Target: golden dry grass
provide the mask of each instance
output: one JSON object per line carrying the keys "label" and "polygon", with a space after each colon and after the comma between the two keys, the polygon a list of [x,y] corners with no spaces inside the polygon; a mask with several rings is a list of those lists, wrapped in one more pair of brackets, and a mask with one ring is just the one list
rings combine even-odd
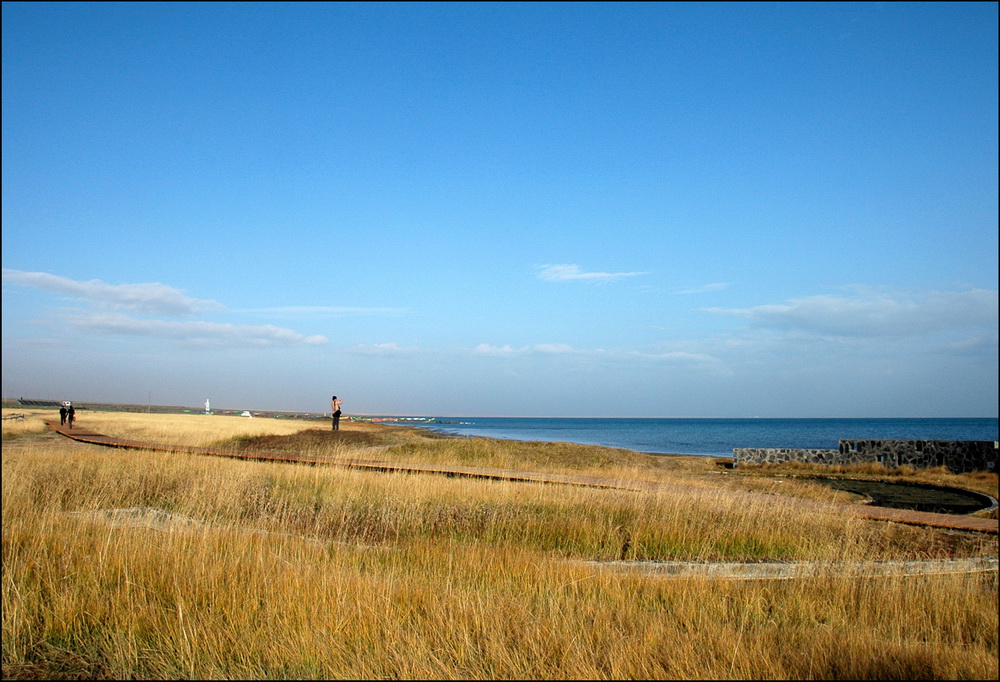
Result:
{"label": "golden dry grass", "polygon": [[[3,678],[286,679],[290,678],[413,679],[995,679],[997,675],[997,573],[859,579],[837,570],[840,562],[958,556],[997,556],[997,537],[948,533],[799,509],[775,495],[723,488],[712,464],[600,448],[440,438],[412,429],[343,423],[341,434],[317,433],[314,422],[87,412],[79,425],[136,440],[251,449],[294,444],[320,456],[323,452],[428,463],[639,477],[675,486],[643,492],[356,471],[333,467],[261,463],[158,452],[118,450],[74,443],[28,421],[3,423]],[[589,560],[819,561],[830,563],[824,577],[785,581],[721,581],[702,578],[667,579],[602,570]]]}
{"label": "golden dry grass", "polygon": [[860,479],[881,480],[889,479],[904,482],[962,488],[998,497],[998,474],[984,471],[958,474],[949,471],[943,466],[919,469],[909,466],[898,467],[890,469],[876,463],[849,465],[822,465],[804,462],[787,462],[780,464],[771,464],[740,467],[742,472],[757,477],[771,477],[775,476],[808,478],[814,476],[847,476]]}

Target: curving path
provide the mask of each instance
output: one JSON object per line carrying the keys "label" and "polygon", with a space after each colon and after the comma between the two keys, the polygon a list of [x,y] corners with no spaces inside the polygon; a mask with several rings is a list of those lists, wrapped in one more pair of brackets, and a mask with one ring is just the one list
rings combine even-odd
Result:
{"label": "curving path", "polygon": [[[209,450],[197,447],[134,441],[123,441],[77,426],[71,428],[46,419],[46,424],[59,434],[80,442],[119,448],[152,450],[224,457],[243,460],[334,466],[388,472],[427,473],[458,477],[467,477],[498,480],[557,484],[639,491],[664,490],[670,485],[639,481],[621,481],[603,478],[471,467],[452,468],[356,459],[334,459],[296,455],[276,455],[235,453]],[[998,520],[962,515],[945,514],[859,505],[822,503],[787,497],[789,503],[872,519],[907,524],[997,534]]]}
{"label": "curving path", "polygon": [[743,563],[737,562],[697,562],[661,561],[637,562],[619,561],[605,562],[591,561],[586,563],[598,569],[636,573],[651,577],[670,578],[698,577],[708,579],[741,580],[758,580],[824,577],[832,574],[867,578],[906,575],[935,575],[997,572],[1000,562],[996,557],[973,557],[967,558],[932,559],[901,561],[867,562],[820,561]]}

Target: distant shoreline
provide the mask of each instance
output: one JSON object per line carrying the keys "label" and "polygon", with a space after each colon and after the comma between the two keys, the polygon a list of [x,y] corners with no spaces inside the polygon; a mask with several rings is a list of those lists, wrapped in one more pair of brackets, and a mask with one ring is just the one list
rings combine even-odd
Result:
{"label": "distant shoreline", "polygon": [[[346,414],[366,419],[377,418],[493,419],[563,419],[586,420],[602,419],[633,420],[649,419],[666,420],[868,420],[993,419],[996,415],[970,416],[854,416],[794,417],[756,416],[744,417],[722,416],[639,416],[583,415],[562,416],[556,415],[498,415],[476,414],[428,414],[351,412]],[[87,409],[134,412],[179,413],[204,413],[204,406],[163,405],[101,402],[73,399],[74,404],[80,409]],[[313,411],[241,408],[212,408],[211,413],[218,415],[238,415],[248,410],[256,417],[279,417],[311,419],[329,418],[329,411]],[[59,400],[47,399],[2,398],[2,408],[9,409],[29,407],[58,409]],[[40,404],[36,405],[22,404],[21,400]]]}

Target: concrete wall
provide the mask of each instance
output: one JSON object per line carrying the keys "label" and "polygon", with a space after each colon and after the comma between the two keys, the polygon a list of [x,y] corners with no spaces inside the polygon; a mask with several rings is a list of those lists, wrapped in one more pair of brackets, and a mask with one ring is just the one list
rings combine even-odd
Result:
{"label": "concrete wall", "polygon": [[942,466],[955,473],[986,470],[996,471],[998,443],[994,441],[939,441],[917,440],[859,440],[840,440],[838,450],[775,448],[738,448],[733,450],[734,466],[760,464],[773,464],[794,461],[829,465],[836,464],[880,463],[889,468],[901,466],[911,466],[915,468],[927,468]]}

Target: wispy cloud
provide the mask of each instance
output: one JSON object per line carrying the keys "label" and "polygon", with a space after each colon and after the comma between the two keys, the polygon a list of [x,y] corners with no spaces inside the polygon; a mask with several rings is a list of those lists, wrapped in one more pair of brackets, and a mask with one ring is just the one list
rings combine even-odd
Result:
{"label": "wispy cloud", "polygon": [[555,344],[549,343],[526,345],[516,349],[508,344],[501,346],[496,346],[484,343],[482,343],[474,348],[474,353],[485,355],[505,356],[533,354],[574,354],[582,352],[567,344]]}
{"label": "wispy cloud", "polygon": [[136,336],[180,341],[193,345],[235,347],[266,347],[304,345],[318,345],[328,343],[328,338],[320,335],[306,336],[292,330],[272,325],[239,325],[198,321],[188,321],[184,322],[140,319],[117,313],[73,313],[63,315],[63,320],[78,329],[100,334]]}
{"label": "wispy cloud", "polygon": [[599,272],[585,272],[578,265],[572,264],[555,264],[537,266],[538,277],[543,280],[556,282],[569,281],[575,281],[606,282],[624,278],[648,274],[644,272],[621,272],[617,273]]}
{"label": "wispy cloud", "polygon": [[403,308],[381,307],[347,307],[325,306],[284,306],[278,307],[246,309],[236,312],[241,312],[287,318],[321,318],[367,316],[386,316],[406,314],[408,310]]}
{"label": "wispy cloud", "polygon": [[90,308],[62,312],[56,318],[74,331],[96,334],[140,337],[168,340],[196,347],[286,347],[300,345],[319,345],[328,343],[327,337],[320,335],[305,335],[290,329],[269,324],[257,325],[153,319],[158,316],[172,318],[193,316],[204,311],[226,309],[223,305],[214,301],[191,298],[172,287],[157,283],[144,283],[111,285],[100,280],[78,281],[47,273],[3,269],[3,282],[59,294],[81,302]]}
{"label": "wispy cloud", "polygon": [[515,348],[509,344],[497,345],[483,343],[472,349],[476,355],[531,361],[540,361],[548,365],[554,360],[544,356],[557,356],[568,361],[588,363],[592,367],[593,363],[610,364],[619,368],[631,366],[646,371],[653,366],[716,376],[727,376],[732,374],[732,370],[724,359],[710,352],[692,351],[678,348],[657,350],[612,349],[594,348],[586,349],[576,348],[567,344],[531,344]]}
{"label": "wispy cloud", "polygon": [[705,370],[715,375],[732,375],[732,369],[719,357],[710,353],[702,352],[693,352],[681,350],[670,350],[659,352],[651,352],[635,351],[628,353],[630,357],[650,362],[678,367],[686,367]]}
{"label": "wispy cloud", "polygon": [[215,301],[190,298],[175,288],[159,283],[109,284],[99,280],[77,281],[43,272],[27,272],[3,268],[2,277],[5,282],[51,292],[82,300],[106,309],[127,311],[135,313],[176,317],[188,317],[207,310],[221,310],[225,306]]}
{"label": "wispy cloud", "polygon": [[895,337],[921,335],[959,329],[980,328],[996,330],[998,319],[998,291],[974,289],[963,292],[931,292],[916,296],[858,290],[853,296],[820,295],[793,299],[786,303],[763,305],[746,308],[707,308],[709,312],[746,319],[754,326],[799,331],[821,335],[855,337]]}
{"label": "wispy cloud", "polygon": [[560,344],[546,343],[544,344],[535,344],[532,348],[535,352],[551,354],[567,354],[579,352],[568,344]]}
{"label": "wispy cloud", "polygon": [[705,285],[678,290],[674,293],[684,295],[692,295],[724,290],[730,287],[730,283],[713,283]]}
{"label": "wispy cloud", "polygon": [[360,344],[347,349],[347,353],[358,355],[385,357],[410,356],[420,351],[418,347],[406,347],[400,346],[394,342],[377,344]]}

